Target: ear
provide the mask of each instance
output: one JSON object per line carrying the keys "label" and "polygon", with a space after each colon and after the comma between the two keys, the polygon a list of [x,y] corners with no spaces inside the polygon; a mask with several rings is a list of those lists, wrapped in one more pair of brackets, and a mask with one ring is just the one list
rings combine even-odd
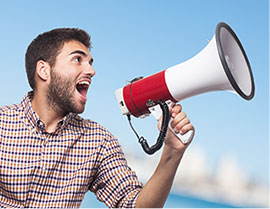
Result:
{"label": "ear", "polygon": [[50,75],[50,68],[51,70],[49,63],[45,61],[41,60],[39,60],[36,65],[36,74],[38,78],[44,81],[47,81],[49,79]]}

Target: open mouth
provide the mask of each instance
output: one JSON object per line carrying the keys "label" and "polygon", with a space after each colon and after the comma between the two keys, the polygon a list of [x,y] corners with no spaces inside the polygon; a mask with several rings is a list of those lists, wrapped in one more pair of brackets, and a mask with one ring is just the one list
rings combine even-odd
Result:
{"label": "open mouth", "polygon": [[80,81],[76,86],[77,91],[84,97],[82,98],[86,98],[87,93],[90,83],[90,81]]}

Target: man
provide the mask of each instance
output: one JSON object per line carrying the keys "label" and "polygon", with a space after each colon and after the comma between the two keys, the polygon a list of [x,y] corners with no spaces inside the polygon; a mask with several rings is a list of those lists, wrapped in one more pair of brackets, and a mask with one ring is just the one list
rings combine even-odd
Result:
{"label": "man", "polygon": [[[84,111],[87,98],[87,92],[95,72],[92,66],[93,59],[89,51],[90,47],[90,37],[85,31],[77,29],[64,28],[53,30],[39,35],[29,46],[26,53],[26,68],[29,84],[33,90],[26,95],[19,104],[5,106],[0,109],[0,155],[1,159],[0,172],[0,207],[40,207],[44,208],[55,207],[60,208],[79,207],[86,192],[90,190],[96,194],[97,198],[109,207],[163,207],[170,190],[176,170],[185,150],[188,145],[183,145],[172,132],[168,131],[160,163],[153,175],[144,187],[138,180],[134,172],[129,168],[116,138],[107,130],[92,120],[86,120],[77,115]],[[173,120],[171,124],[175,131],[184,133],[194,129],[185,114],[181,110],[181,106],[177,105],[170,110]]]}

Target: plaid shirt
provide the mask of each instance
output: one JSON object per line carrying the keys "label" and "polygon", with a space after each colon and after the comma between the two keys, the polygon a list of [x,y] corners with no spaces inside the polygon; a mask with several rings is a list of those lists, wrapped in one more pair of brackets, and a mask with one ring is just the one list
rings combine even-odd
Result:
{"label": "plaid shirt", "polygon": [[33,110],[31,104],[32,93],[30,92],[25,96],[20,104],[7,106],[0,108],[0,207],[40,207],[44,208],[53,207],[61,208],[74,207],[79,207],[84,197],[85,193],[89,190],[95,193],[98,200],[103,201],[109,207],[134,207],[136,199],[142,187],[135,174],[128,166],[120,146],[116,138],[111,135],[105,128],[90,120],[86,120],[73,113],[66,115],[58,124],[56,131],[53,133],[46,133],[44,124]]}

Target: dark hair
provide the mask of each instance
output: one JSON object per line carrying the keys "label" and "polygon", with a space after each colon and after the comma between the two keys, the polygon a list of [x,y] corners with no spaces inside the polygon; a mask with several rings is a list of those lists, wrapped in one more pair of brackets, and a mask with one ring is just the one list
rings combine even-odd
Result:
{"label": "dark hair", "polygon": [[28,79],[30,86],[34,91],[36,86],[35,77],[36,65],[39,60],[45,61],[49,63],[51,67],[55,64],[55,61],[57,56],[65,43],[69,41],[75,40],[80,42],[84,45],[90,50],[91,46],[90,37],[88,33],[83,30],[74,28],[59,28],[41,34],[36,37],[30,44],[27,49],[25,56],[25,65]]}

